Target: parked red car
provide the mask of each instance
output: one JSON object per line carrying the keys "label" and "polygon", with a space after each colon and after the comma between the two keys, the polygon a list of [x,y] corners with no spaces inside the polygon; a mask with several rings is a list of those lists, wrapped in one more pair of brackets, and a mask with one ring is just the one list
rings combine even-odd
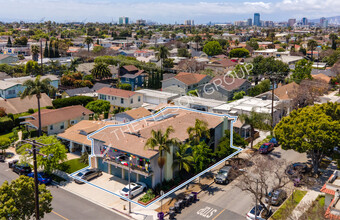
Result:
{"label": "parked red car", "polygon": [[274,144],[272,143],[264,143],[264,145],[263,143],[259,149],[259,151],[261,154],[265,154],[271,152],[274,148]]}

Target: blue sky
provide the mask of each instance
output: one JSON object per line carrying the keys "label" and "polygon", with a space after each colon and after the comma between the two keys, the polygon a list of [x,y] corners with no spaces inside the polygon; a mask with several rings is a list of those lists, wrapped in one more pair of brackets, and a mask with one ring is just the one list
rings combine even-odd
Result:
{"label": "blue sky", "polygon": [[127,16],[134,20],[141,18],[162,23],[182,23],[187,19],[194,19],[196,24],[212,22],[232,22],[236,20],[243,20],[253,17],[253,13],[257,12],[261,13],[261,20],[286,21],[290,18],[295,18],[299,19],[306,17],[311,19],[318,18],[323,16],[327,17],[340,15],[340,0],[306,0],[273,0],[269,1],[253,0],[243,0],[239,1],[235,0],[197,0],[129,0],[73,0],[0,0],[1,9],[0,21],[11,21],[15,20],[34,21],[39,21],[43,16],[47,20],[51,20],[60,22],[83,21],[83,20],[105,22],[118,21],[118,17],[123,16]]}

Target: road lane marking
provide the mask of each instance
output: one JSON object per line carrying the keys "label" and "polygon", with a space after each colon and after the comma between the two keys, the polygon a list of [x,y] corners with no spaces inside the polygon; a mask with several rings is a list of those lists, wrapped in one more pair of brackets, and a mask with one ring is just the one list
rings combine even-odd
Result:
{"label": "road lane marking", "polygon": [[65,217],[54,211],[52,211],[52,213],[60,217],[65,220],[69,220],[69,219]]}
{"label": "road lane marking", "polygon": [[226,208],[224,209],[213,218],[212,220],[214,220],[221,214],[226,210]]}

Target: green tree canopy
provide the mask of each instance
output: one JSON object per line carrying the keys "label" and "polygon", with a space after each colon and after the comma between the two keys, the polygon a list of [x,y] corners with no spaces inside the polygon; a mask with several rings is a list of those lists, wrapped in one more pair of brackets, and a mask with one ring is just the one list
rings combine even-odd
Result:
{"label": "green tree canopy", "polygon": [[107,78],[112,76],[110,69],[109,70],[108,65],[102,62],[100,62],[95,64],[93,69],[91,70],[91,74],[96,78],[98,79]]}
{"label": "green tree canopy", "polygon": [[[46,146],[39,148],[39,154],[37,154],[37,163],[38,167],[42,167],[46,173],[50,173],[59,167],[59,164],[67,159],[67,150],[65,146],[54,136],[42,136],[34,139],[40,143],[45,144]],[[28,144],[24,144],[17,149],[18,152],[22,153],[26,160],[28,160],[30,156],[31,157],[28,151],[25,150],[29,150],[33,147],[32,146]]]}
{"label": "green tree canopy", "polygon": [[110,102],[108,101],[101,100],[97,100],[95,101],[89,102],[86,106],[86,108],[92,111],[97,114],[102,114],[104,112],[108,112],[110,109]]}
{"label": "green tree canopy", "polygon": [[185,48],[178,48],[178,57],[186,57],[190,58],[191,56],[191,55],[187,49]]}
{"label": "green tree canopy", "polygon": [[[26,176],[20,176],[18,179],[14,180],[9,184],[8,181],[5,181],[0,188],[0,219],[20,219],[27,220],[32,219],[35,215],[34,185],[34,179]],[[42,185],[39,185],[39,209],[40,219],[44,218],[45,214],[50,213],[52,210],[51,201],[52,203],[52,196],[50,192],[43,183]]]}
{"label": "green tree canopy", "polygon": [[329,102],[321,105],[317,104],[292,111],[289,116],[283,118],[275,127],[274,132],[277,139],[282,146],[283,149],[292,149],[301,153],[305,152],[311,156],[315,175],[317,172],[322,159],[326,156],[332,156],[334,147],[340,147],[340,104]]}
{"label": "green tree canopy", "polygon": [[236,49],[232,49],[229,54],[229,55],[231,58],[236,57],[241,58],[249,56],[249,51],[247,49],[243,48],[234,48]]}
{"label": "green tree canopy", "polygon": [[311,73],[312,71],[312,62],[305,60],[307,59],[302,59],[296,63],[295,68],[291,77],[291,81],[292,80],[299,84],[303,79],[312,79]]}
{"label": "green tree canopy", "polygon": [[3,154],[4,154],[6,149],[8,149],[9,145],[10,147],[11,141],[8,137],[0,137],[0,149],[1,149]]}
{"label": "green tree canopy", "polygon": [[209,42],[205,44],[203,48],[203,52],[207,54],[208,56],[212,56],[217,55],[222,53],[222,48],[218,41],[209,41]]}

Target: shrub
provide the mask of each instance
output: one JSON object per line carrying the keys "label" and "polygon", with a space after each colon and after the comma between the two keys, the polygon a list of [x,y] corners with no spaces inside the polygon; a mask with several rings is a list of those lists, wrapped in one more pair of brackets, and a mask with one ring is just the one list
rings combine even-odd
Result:
{"label": "shrub", "polygon": [[141,197],[139,201],[142,201],[140,202],[146,203],[155,198],[155,195],[152,189],[148,189],[150,190],[147,190],[146,194]]}
{"label": "shrub", "polygon": [[83,153],[82,154],[79,160],[80,160],[80,163],[87,164],[89,163],[89,159],[88,161],[89,157],[88,152],[86,151]]}
{"label": "shrub", "polygon": [[12,130],[14,126],[14,123],[12,119],[8,117],[3,117],[1,118],[0,119],[0,133],[8,132]]}
{"label": "shrub", "polygon": [[249,51],[247,49],[243,48],[237,48],[232,50],[231,50],[229,54],[232,59],[232,57],[236,57],[240,58],[249,56]]}
{"label": "shrub", "polygon": [[131,84],[125,83],[120,85],[119,84],[119,88],[125,90],[129,90],[130,92],[132,88]]}
{"label": "shrub", "polygon": [[0,117],[4,117],[6,115],[5,108],[1,107],[0,108]]}
{"label": "shrub", "polygon": [[94,98],[85,96],[73,96],[75,97],[71,97],[62,99],[58,99],[51,101],[55,109],[74,105],[79,105],[86,106],[89,102],[94,101]]}
{"label": "shrub", "polygon": [[29,108],[27,112],[31,114],[35,113],[34,112],[34,109],[30,108],[30,110]]}
{"label": "shrub", "polygon": [[54,107],[52,106],[46,106],[46,109],[54,109]]}

